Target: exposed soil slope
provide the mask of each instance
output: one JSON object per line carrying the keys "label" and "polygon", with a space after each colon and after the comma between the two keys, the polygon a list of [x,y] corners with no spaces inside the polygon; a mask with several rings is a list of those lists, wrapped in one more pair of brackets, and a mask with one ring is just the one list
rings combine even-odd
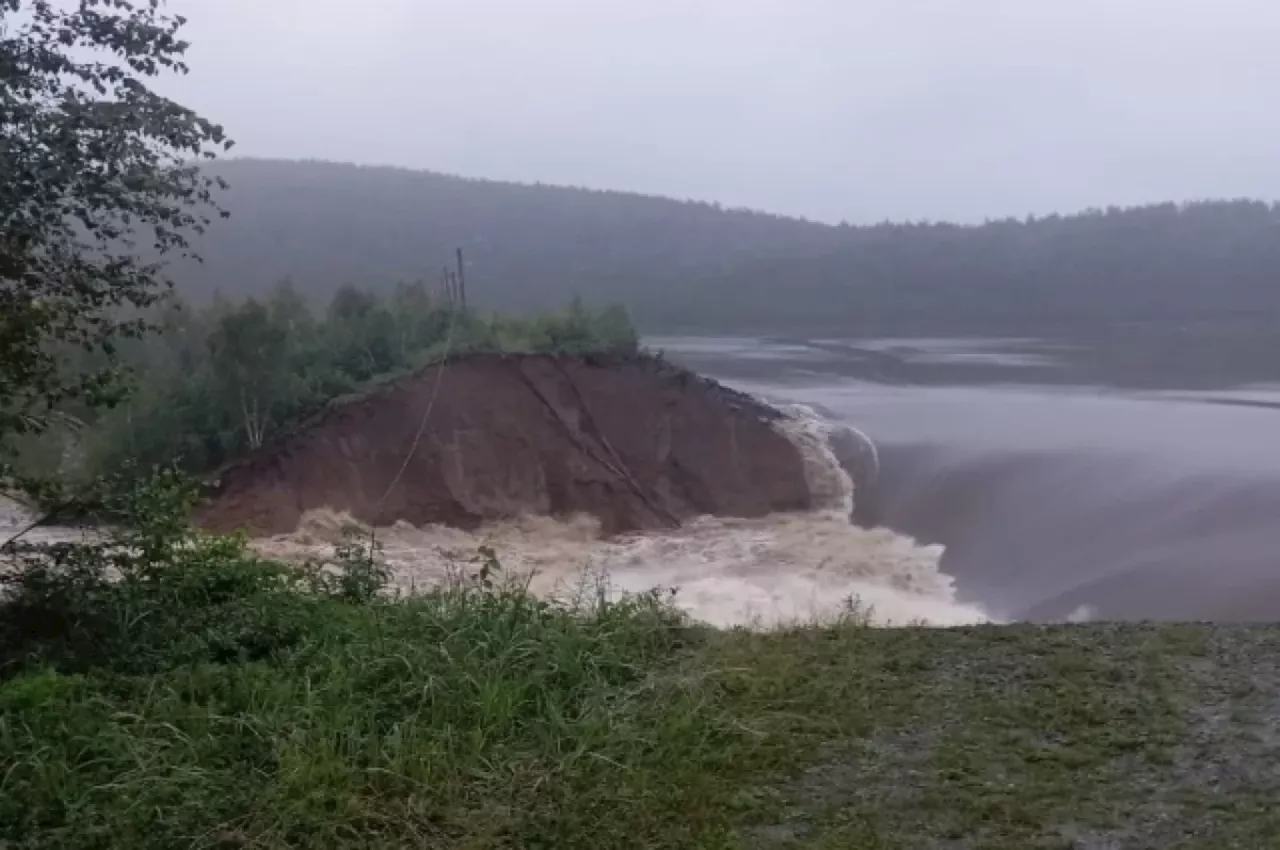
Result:
{"label": "exposed soil slope", "polygon": [[754,517],[776,511],[808,509],[811,499],[799,450],[769,424],[780,414],[751,399],[658,360],[489,355],[463,358],[332,405],[309,423],[221,473],[216,493],[195,517],[206,528],[264,534],[291,533],[307,510],[327,508],[346,512],[364,522],[385,526],[401,519],[417,525],[435,522],[469,529],[486,520],[525,514],[594,514],[609,533],[670,526],[697,514]]}

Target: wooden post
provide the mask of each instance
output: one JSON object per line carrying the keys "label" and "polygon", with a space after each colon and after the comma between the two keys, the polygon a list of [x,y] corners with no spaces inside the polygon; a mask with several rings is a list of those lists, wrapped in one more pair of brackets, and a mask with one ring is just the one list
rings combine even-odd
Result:
{"label": "wooden post", "polygon": [[456,249],[457,271],[457,277],[459,288],[459,296],[462,309],[465,311],[467,307],[466,286],[463,251],[460,246]]}

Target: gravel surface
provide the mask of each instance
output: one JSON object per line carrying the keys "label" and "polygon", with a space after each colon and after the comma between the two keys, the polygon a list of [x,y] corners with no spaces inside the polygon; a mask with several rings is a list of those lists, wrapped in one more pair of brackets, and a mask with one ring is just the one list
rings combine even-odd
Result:
{"label": "gravel surface", "polygon": [[963,630],[872,632],[865,637],[870,676],[866,703],[853,708],[865,733],[830,743],[813,765],[783,785],[786,815],[751,832],[751,844],[760,848],[835,848],[1075,848],[1093,850],[1145,848],[1280,848],[1280,669],[1280,628],[1197,625],[1087,625],[1059,627],[1007,626]]}

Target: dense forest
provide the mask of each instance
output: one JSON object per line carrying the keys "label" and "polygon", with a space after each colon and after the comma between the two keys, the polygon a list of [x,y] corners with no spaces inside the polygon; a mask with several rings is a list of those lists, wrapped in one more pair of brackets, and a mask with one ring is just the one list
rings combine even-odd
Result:
{"label": "dense forest", "polygon": [[520,311],[558,306],[577,295],[592,303],[624,302],[643,331],[689,330],[824,333],[1079,333],[1124,324],[1238,320],[1261,311],[1271,317],[1280,311],[1280,206],[1243,200],[1086,211],[1080,214],[994,221],[974,226],[928,223],[834,226],[708,204],[609,192],[463,179],[425,172],[318,162],[230,160],[214,167],[232,185],[223,200],[231,215],[198,244],[206,262],[176,270],[185,293],[194,298],[262,293],[284,279],[294,279],[310,298],[325,299],[346,283],[390,289],[400,281],[424,280],[434,285],[457,246],[465,249],[472,297],[481,305]]}

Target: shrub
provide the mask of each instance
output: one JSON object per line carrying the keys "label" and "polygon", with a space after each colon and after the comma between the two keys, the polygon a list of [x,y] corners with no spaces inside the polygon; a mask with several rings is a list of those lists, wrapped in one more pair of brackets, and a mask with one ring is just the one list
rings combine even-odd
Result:
{"label": "shrub", "polygon": [[203,661],[219,662],[265,658],[295,645],[308,633],[319,599],[306,572],[253,557],[240,537],[207,535],[188,528],[185,517],[195,495],[195,486],[169,470],[126,492],[108,483],[101,507],[118,527],[88,541],[12,546],[9,568],[0,578],[0,676],[43,664],[69,673],[104,668],[122,672],[145,673]]}

